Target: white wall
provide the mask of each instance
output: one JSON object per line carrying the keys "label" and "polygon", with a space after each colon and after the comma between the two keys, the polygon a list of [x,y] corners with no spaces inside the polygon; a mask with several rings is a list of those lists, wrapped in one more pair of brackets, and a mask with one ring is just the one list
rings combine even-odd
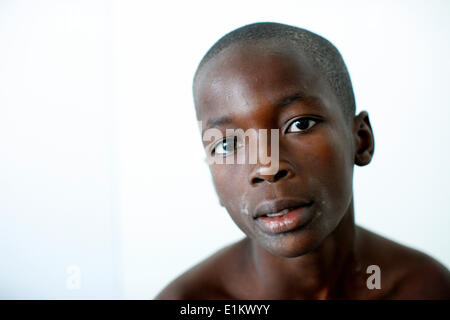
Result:
{"label": "white wall", "polygon": [[[0,207],[0,298],[99,298],[151,298],[174,277],[221,247],[244,236],[218,204],[204,158],[192,104],[191,81],[198,62],[209,47],[225,33],[245,24],[258,21],[274,21],[300,26],[325,36],[341,50],[352,77],[359,110],[369,110],[376,141],[375,158],[369,166],[355,169],[355,200],[357,222],[376,232],[429,253],[449,267],[450,173],[448,166],[450,129],[448,125],[450,101],[447,91],[450,85],[449,2],[445,1],[226,1],[4,1],[0,2]],[[80,290],[68,290],[66,268],[70,265],[80,265],[82,277]]]}
{"label": "white wall", "polygon": [[79,299],[116,298],[122,296],[120,269],[119,235],[116,228],[115,159],[113,76],[111,3],[106,1],[0,1],[0,299]]}

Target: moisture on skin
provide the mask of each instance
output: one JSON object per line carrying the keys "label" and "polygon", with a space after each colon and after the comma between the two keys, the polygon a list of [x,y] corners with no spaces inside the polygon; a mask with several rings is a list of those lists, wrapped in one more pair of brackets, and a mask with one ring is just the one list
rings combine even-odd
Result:
{"label": "moisture on skin", "polygon": [[[198,120],[205,124],[215,119],[224,120],[216,127],[225,132],[226,128],[280,129],[279,158],[279,172],[284,170],[282,175],[264,173],[264,165],[258,164],[209,165],[221,206],[225,207],[235,223],[246,234],[243,239],[222,249],[172,281],[156,298],[161,299],[450,299],[450,276],[447,268],[426,254],[387,239],[356,225],[354,221],[353,188],[353,165],[364,166],[370,163],[374,153],[374,137],[367,112],[363,111],[349,119],[345,117],[336,95],[306,57],[287,44],[279,45],[274,41],[266,42],[261,40],[255,43],[238,43],[227,48],[202,66],[194,85],[194,95]],[[310,201],[313,219],[299,229],[275,235],[262,232],[252,214],[261,202],[285,198]],[[285,129],[291,120],[299,117],[310,117],[318,120],[306,133],[286,133]],[[381,289],[370,290],[366,285],[366,268],[371,265],[380,266],[382,283]]]}
{"label": "moisture on skin", "polygon": [[246,215],[249,215],[249,208],[248,210],[249,204],[246,198],[246,193],[244,193],[241,198],[241,202],[240,200],[241,206],[241,212]]}

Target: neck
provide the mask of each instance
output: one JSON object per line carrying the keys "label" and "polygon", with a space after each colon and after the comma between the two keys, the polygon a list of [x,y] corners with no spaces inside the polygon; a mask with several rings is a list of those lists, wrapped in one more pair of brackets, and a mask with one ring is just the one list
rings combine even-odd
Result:
{"label": "neck", "polygon": [[288,258],[275,256],[257,245],[254,241],[250,241],[250,249],[255,273],[258,277],[257,281],[260,285],[261,295],[277,299],[324,299],[332,297],[334,293],[339,291],[339,283],[343,282],[342,276],[348,272],[348,268],[353,268],[356,259],[355,246],[355,230],[353,200],[346,213],[336,227],[315,250],[295,258]]}

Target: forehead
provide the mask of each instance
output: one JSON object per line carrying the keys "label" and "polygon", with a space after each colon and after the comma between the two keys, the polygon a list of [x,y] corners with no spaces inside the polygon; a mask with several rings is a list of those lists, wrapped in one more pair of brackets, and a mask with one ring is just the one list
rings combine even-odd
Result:
{"label": "forehead", "polygon": [[228,116],[238,117],[267,105],[272,105],[284,97],[298,93],[307,96],[317,97],[324,94],[329,89],[306,55],[290,45],[260,42],[249,44],[239,44],[233,45],[224,50],[205,64],[199,72],[194,85],[194,97],[198,119],[203,121]]}

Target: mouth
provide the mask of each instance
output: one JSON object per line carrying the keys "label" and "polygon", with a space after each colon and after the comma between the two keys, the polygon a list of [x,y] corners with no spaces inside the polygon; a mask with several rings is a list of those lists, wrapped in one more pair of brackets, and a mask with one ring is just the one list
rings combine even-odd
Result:
{"label": "mouth", "polygon": [[253,217],[255,219],[262,217],[279,217],[287,214],[291,211],[300,207],[304,207],[312,205],[312,201],[302,201],[291,199],[278,199],[280,200],[270,201],[264,202],[257,206],[254,212]]}
{"label": "mouth", "polygon": [[253,216],[258,226],[263,232],[271,234],[276,234],[288,232],[295,230],[305,225],[312,220],[314,211],[311,208],[313,203],[312,201],[308,202],[291,200],[280,200],[273,202],[266,202],[257,207]]}
{"label": "mouth", "polygon": [[271,213],[269,213],[263,216],[270,217],[275,217],[282,216],[286,214],[291,210],[289,209],[285,209],[279,212]]}

